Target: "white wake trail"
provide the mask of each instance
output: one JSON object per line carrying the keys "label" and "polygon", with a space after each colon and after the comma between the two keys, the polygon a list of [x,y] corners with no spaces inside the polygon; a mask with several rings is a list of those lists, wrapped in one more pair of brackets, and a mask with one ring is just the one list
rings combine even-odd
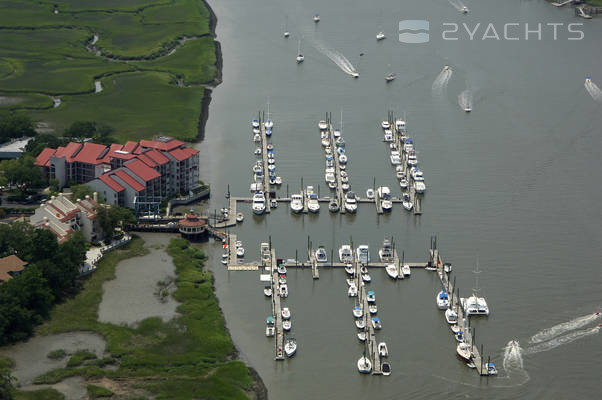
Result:
{"label": "white wake trail", "polygon": [[450,80],[453,73],[451,67],[446,66],[440,73],[434,81],[432,86],[432,90],[433,96],[438,97],[442,96]]}
{"label": "white wake trail", "polygon": [[325,55],[332,61],[344,72],[350,75],[356,74],[357,72],[355,68],[352,64],[343,54],[336,50],[328,48],[320,44],[316,43],[314,46],[319,52]]}
{"label": "white wake trail", "polygon": [[586,89],[590,95],[595,101],[602,102],[602,90],[590,79],[591,80],[586,80],[584,85]]}
{"label": "white wake trail", "polygon": [[526,352],[528,354],[533,354],[551,350],[562,345],[567,344],[582,338],[599,333],[600,329],[600,325],[595,327],[576,331],[567,334],[563,336],[556,337],[549,341],[537,344],[527,349]]}
{"label": "white wake trail", "polygon": [[594,313],[579,317],[574,319],[551,327],[543,330],[537,333],[530,338],[530,342],[535,344],[543,342],[570,331],[580,328],[593,322],[602,316],[598,313]]}
{"label": "white wake trail", "polygon": [[473,98],[472,91],[469,89],[465,89],[458,97],[458,101],[460,106],[463,110],[467,110],[468,109],[472,110],[473,106]]}
{"label": "white wake trail", "polygon": [[515,340],[509,341],[504,350],[503,368],[507,372],[511,370],[521,370],[524,368],[523,359],[523,350],[520,346],[519,342]]}
{"label": "white wake trail", "polygon": [[448,0],[449,3],[455,8],[459,11],[463,10],[466,6],[459,0]]}

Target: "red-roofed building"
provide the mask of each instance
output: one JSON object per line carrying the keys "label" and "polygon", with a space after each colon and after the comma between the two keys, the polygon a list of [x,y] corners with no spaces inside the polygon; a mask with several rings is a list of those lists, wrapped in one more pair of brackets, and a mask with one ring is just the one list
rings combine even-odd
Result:
{"label": "red-roofed building", "polygon": [[141,140],[139,145],[143,148],[146,148],[159,150],[164,151],[170,151],[177,148],[185,147],[185,143],[176,139],[170,137],[160,136],[152,140]]}
{"label": "red-roofed building", "polygon": [[43,173],[46,178],[48,178],[50,173],[50,158],[56,153],[56,149],[49,148],[45,148],[36,158],[35,164],[41,167]]}

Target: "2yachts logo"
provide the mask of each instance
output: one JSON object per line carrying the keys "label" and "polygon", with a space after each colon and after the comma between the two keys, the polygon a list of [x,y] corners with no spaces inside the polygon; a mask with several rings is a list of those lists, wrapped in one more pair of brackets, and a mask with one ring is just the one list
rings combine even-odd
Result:
{"label": "2yachts logo", "polygon": [[[584,32],[579,29],[584,23],[538,23],[534,24],[524,23],[507,23],[497,26],[492,23],[486,24],[477,23],[472,25],[465,23],[460,24],[454,23],[442,23],[441,38],[447,41],[469,40],[496,41],[540,41],[545,39],[560,40],[583,40],[585,36]],[[425,20],[401,20],[399,24],[399,41],[403,43],[425,43],[430,41],[430,22]]]}

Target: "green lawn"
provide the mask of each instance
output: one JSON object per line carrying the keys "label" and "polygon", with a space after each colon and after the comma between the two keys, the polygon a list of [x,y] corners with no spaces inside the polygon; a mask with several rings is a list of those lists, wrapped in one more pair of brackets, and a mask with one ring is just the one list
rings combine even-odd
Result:
{"label": "green lawn", "polygon": [[[93,120],[115,127],[120,140],[147,138],[160,133],[169,133],[183,139],[195,140],[204,88],[187,89],[177,85],[179,78],[186,84],[205,84],[214,81],[217,72],[214,41],[209,35],[209,12],[201,0],[75,0],[53,1],[3,0],[0,19],[0,50],[0,97],[6,92],[24,101],[0,102],[0,110],[23,110],[47,108],[53,104],[48,97],[43,98],[35,94],[62,95],[65,103],[58,108],[32,114],[36,118],[54,128],[60,134],[63,128],[78,120]],[[106,83],[107,92],[91,97],[94,87],[94,80],[111,75],[111,81]],[[90,52],[86,47],[95,34],[99,34],[99,39],[95,46],[106,56],[116,58],[120,61],[111,61]],[[167,51],[175,45],[179,47],[174,54],[167,56]],[[110,90],[112,82],[127,90]],[[179,41],[186,37],[196,38],[180,46]],[[146,73],[149,71],[165,72],[164,76]],[[130,72],[141,72],[138,78],[132,78]],[[55,3],[60,12],[53,14]]]}
{"label": "green lawn", "polygon": [[86,281],[84,289],[74,298],[56,307],[49,321],[38,329],[39,335],[76,330],[93,331],[103,335],[107,341],[107,349],[113,357],[110,361],[118,365],[116,371],[101,369],[102,361],[80,355],[72,367],[52,371],[36,379],[37,383],[53,383],[74,375],[81,375],[88,378],[97,378],[103,376],[116,379],[120,382],[130,382],[150,393],[157,399],[247,399],[246,393],[252,386],[253,382],[244,363],[229,360],[233,350],[233,345],[226,329],[212,285],[212,275],[203,268],[205,258],[202,251],[182,239],[172,239],[167,250],[176,265],[177,287],[174,297],[181,303],[177,311],[181,315],[166,323],[157,318],[148,318],[135,328],[114,325],[97,321],[98,306],[102,297],[102,283],[115,277],[115,266],[119,260],[143,254],[145,250],[141,239],[137,238],[127,248],[110,253],[100,264],[98,270]]}

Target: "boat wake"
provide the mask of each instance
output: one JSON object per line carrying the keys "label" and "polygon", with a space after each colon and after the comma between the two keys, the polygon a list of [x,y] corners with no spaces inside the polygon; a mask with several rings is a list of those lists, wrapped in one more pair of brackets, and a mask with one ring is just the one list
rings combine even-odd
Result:
{"label": "boat wake", "polygon": [[466,111],[467,110],[472,110],[473,106],[473,98],[472,91],[469,89],[465,89],[458,97],[458,101],[461,108]]}
{"label": "boat wake", "polygon": [[462,2],[461,0],[448,0],[448,1],[457,11],[461,11],[465,9],[466,9],[466,7]]}
{"label": "boat wake", "polygon": [[589,80],[586,80],[584,85],[586,89],[590,95],[594,100],[598,102],[602,102],[602,91],[591,79],[587,79]]}
{"label": "boat wake", "polygon": [[433,83],[432,90],[433,96],[437,97],[441,97],[446,89],[450,79],[452,75],[452,70],[450,66],[445,66]]}
{"label": "boat wake", "polygon": [[536,344],[542,342],[547,341],[567,332],[583,327],[593,322],[602,316],[600,313],[594,313],[583,316],[574,319],[551,327],[543,330],[537,333],[530,338],[530,343]]}
{"label": "boat wake", "polygon": [[344,72],[352,76],[358,73],[355,68],[351,63],[343,54],[336,50],[328,48],[320,44],[314,44],[314,48],[321,53],[325,55],[332,61]]}
{"label": "boat wake", "polygon": [[504,350],[503,368],[507,373],[512,370],[520,370],[524,369],[523,358],[523,350],[517,340],[509,341]]}
{"label": "boat wake", "polygon": [[530,347],[526,351],[527,354],[534,354],[551,350],[562,345],[570,343],[579,339],[599,333],[600,329],[600,326],[596,326],[596,327],[580,330],[575,331],[562,336],[556,337],[546,342],[540,343]]}

